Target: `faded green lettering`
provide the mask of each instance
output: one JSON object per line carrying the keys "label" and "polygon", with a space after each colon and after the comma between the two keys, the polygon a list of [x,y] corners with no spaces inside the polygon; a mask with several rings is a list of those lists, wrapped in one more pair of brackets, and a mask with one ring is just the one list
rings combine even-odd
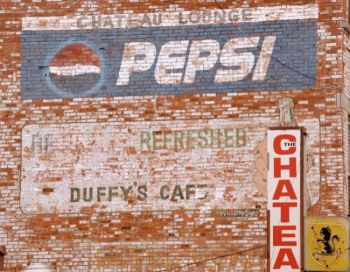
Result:
{"label": "faded green lettering", "polygon": [[122,191],[124,196],[124,200],[128,200],[128,196],[129,194],[132,190],[133,186],[130,186],[126,188],[124,186],[120,186],[120,187]]}
{"label": "faded green lettering", "polygon": [[71,188],[71,202],[79,202],[80,198],[80,192],[79,188]]}
{"label": "faded green lettering", "polygon": [[191,184],[187,184],[186,187],[186,199],[190,199],[190,195],[194,195],[195,194],[195,190],[192,189],[195,188],[195,185]]}
{"label": "faded green lettering", "polygon": [[[220,148],[221,146],[221,142],[220,135],[221,137],[220,129],[213,129],[210,131],[211,141],[211,148],[215,148],[215,147],[214,143],[217,142],[217,148]],[[216,134],[215,132],[216,130]]]}
{"label": "faded green lettering", "polygon": [[150,133],[148,132],[141,132],[140,139],[141,137],[141,151],[145,150],[143,148],[144,144],[145,144],[148,150],[152,150],[150,143]]}
{"label": "faded green lettering", "polygon": [[112,201],[113,196],[118,196],[118,191],[117,193],[118,187],[114,186],[116,187],[109,187],[108,190],[108,200],[111,201]]}
{"label": "faded green lettering", "polygon": [[198,134],[199,142],[199,147],[202,148],[207,148],[208,146],[207,131],[205,130],[200,130]]}
{"label": "faded green lettering", "polygon": [[162,145],[158,146],[156,145],[162,143],[161,133],[160,131],[156,131],[158,132],[154,132],[152,133],[153,139],[153,150],[160,150],[162,149]]}
{"label": "faded green lettering", "polygon": [[[84,188],[83,189],[83,200],[87,202],[88,202],[92,201],[93,195],[93,188],[91,187],[89,188]],[[88,189],[89,189],[89,196],[87,196],[88,192]]]}
{"label": "faded green lettering", "polygon": [[171,138],[170,140],[167,136],[169,135],[169,132],[163,132],[163,140],[164,144],[163,145],[163,149],[168,149],[168,143],[171,143]]}
{"label": "faded green lettering", "polygon": [[187,149],[193,149],[195,148],[194,143],[195,137],[194,139],[193,134],[195,131],[193,130],[187,130],[187,140],[186,138],[187,144]]}
{"label": "faded green lettering", "polygon": [[246,132],[244,128],[242,129],[237,129],[236,132],[236,147],[239,147],[246,146]]}
{"label": "faded green lettering", "polygon": [[168,194],[170,190],[169,186],[165,185],[163,185],[160,190],[160,195],[162,200],[170,199],[169,198],[169,194]]}
{"label": "faded green lettering", "polygon": [[233,134],[233,129],[225,129],[224,132],[225,144],[225,148],[233,148],[234,146],[234,138],[232,134],[229,134],[232,132]]}
{"label": "faded green lettering", "polygon": [[101,201],[101,197],[107,195],[105,194],[106,188],[107,187],[97,187],[97,199],[99,203]]}
{"label": "faded green lettering", "polygon": [[175,141],[174,146],[175,150],[176,150],[180,149],[178,148],[178,144],[180,144],[182,150],[183,148],[184,150],[184,142],[183,144],[184,132],[182,131],[176,131],[174,132],[175,134]]}
{"label": "faded green lettering", "polygon": [[183,200],[184,198],[184,196],[181,189],[180,185],[175,185],[173,193],[171,199],[172,201],[176,201],[176,198],[179,197]]}

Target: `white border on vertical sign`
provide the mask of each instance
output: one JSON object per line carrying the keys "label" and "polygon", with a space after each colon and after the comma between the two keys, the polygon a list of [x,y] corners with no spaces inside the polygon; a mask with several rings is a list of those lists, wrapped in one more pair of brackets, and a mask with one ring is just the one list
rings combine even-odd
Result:
{"label": "white border on vertical sign", "polygon": [[268,209],[269,213],[268,220],[268,267],[270,272],[290,272],[303,271],[303,172],[303,165],[302,161],[303,155],[303,128],[270,128],[268,131],[268,150],[269,158],[268,181]]}

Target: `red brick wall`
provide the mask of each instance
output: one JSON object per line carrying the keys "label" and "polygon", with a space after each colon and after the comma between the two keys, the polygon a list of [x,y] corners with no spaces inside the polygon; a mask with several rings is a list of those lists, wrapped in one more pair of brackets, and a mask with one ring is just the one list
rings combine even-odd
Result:
{"label": "red brick wall", "polygon": [[[246,91],[233,94],[222,93],[214,95],[188,94],[147,97],[97,98],[41,100],[20,100],[20,68],[21,58],[20,49],[21,19],[25,16],[57,16],[87,14],[108,14],[128,12],[154,12],[177,8],[188,10],[237,7],[274,6],[284,4],[306,4],[314,1],[238,1],[232,6],[229,2],[181,1],[170,2],[146,1],[131,3],[127,1],[100,1],[93,4],[85,4],[80,1],[65,1],[38,3],[13,3],[5,0],[0,3],[0,110],[0,245],[5,245],[7,250],[5,265],[9,271],[22,267],[29,263],[55,263],[63,271],[93,271],[99,267],[117,267],[123,271],[218,271],[265,271],[266,261],[266,201],[261,201],[260,206],[261,215],[256,218],[242,218],[224,217],[211,210],[206,212],[181,210],[169,211],[105,212],[88,209],[78,214],[62,214],[30,215],[22,213],[20,205],[21,156],[22,128],[29,124],[91,122],[174,120],[221,119],[239,120],[266,116],[277,123],[279,114],[277,104],[279,99],[286,96],[294,98],[296,119],[298,123],[308,119],[320,119],[320,198],[317,204],[309,209],[308,215],[343,216],[348,214],[348,191],[345,171],[343,143],[345,138],[345,112],[336,107],[336,92],[342,92],[343,77],[343,56],[347,54],[343,47],[343,31],[338,22],[343,19],[343,1],[318,1],[319,11],[316,84],[312,89],[273,91]],[[189,263],[196,263],[183,268],[177,268]]]}

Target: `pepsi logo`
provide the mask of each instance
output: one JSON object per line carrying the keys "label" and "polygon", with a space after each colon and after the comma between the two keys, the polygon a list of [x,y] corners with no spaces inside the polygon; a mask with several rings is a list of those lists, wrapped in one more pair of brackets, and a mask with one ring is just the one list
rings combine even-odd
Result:
{"label": "pepsi logo", "polygon": [[99,81],[101,77],[101,65],[99,57],[94,51],[94,50],[82,43],[77,43],[75,44],[71,44],[63,48],[54,56],[49,65],[49,77],[54,86],[59,90],[65,93],[77,94],[78,95],[91,90]]}

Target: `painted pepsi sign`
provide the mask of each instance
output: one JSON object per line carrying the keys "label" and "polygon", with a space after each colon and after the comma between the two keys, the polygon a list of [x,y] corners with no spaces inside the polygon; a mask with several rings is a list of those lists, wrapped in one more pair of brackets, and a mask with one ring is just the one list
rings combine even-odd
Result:
{"label": "painted pepsi sign", "polygon": [[75,92],[76,95],[85,94],[98,84],[102,78],[101,73],[101,64],[99,56],[89,47],[80,43],[73,43],[66,46],[59,51],[50,62],[46,77],[48,76],[48,84],[52,83],[50,88],[54,88],[57,93],[61,92],[63,93]]}
{"label": "painted pepsi sign", "polygon": [[23,99],[75,97],[123,96],[194,93],[234,92],[244,90],[302,89],[313,86],[316,69],[316,49],[317,33],[316,18],[304,18],[261,21],[255,20],[234,24],[226,22],[213,24],[170,25],[88,29],[39,29],[27,28],[22,31],[22,75],[21,90]]}

